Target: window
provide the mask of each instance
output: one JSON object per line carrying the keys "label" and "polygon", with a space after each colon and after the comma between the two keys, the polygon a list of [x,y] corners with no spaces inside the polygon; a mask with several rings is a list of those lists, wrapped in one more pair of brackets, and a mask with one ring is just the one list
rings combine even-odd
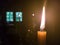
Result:
{"label": "window", "polygon": [[20,22],[18,21],[22,22],[22,12],[16,12],[16,22]]}
{"label": "window", "polygon": [[6,21],[9,22],[13,22],[13,12],[6,12]]}

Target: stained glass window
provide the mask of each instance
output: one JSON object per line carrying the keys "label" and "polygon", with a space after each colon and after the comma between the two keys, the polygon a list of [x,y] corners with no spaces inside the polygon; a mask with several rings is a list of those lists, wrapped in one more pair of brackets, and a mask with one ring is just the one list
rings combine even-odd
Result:
{"label": "stained glass window", "polygon": [[9,22],[13,22],[13,12],[6,12],[6,21]]}
{"label": "stained glass window", "polygon": [[20,22],[18,21],[22,22],[22,12],[16,12],[16,22]]}

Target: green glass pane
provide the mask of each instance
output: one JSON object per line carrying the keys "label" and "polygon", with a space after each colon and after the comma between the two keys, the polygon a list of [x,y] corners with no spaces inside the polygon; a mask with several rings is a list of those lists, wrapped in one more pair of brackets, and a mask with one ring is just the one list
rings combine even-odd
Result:
{"label": "green glass pane", "polygon": [[16,12],[16,21],[18,21],[22,22],[22,12]]}
{"label": "green glass pane", "polygon": [[13,21],[13,12],[6,12],[6,21],[8,22]]}

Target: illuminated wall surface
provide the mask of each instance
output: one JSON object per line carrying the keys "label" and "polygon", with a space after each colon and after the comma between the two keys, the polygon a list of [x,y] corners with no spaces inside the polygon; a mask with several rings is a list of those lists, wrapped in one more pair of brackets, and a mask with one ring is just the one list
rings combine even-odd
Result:
{"label": "illuminated wall surface", "polygon": [[18,21],[22,22],[22,12],[16,12],[16,22],[20,22]]}
{"label": "illuminated wall surface", "polygon": [[[6,12],[6,21],[9,22],[13,22],[14,20],[13,16],[13,12]],[[18,21],[22,22],[22,12],[17,12],[15,13],[16,17],[15,15],[15,21],[18,22],[20,22]]]}
{"label": "illuminated wall surface", "polygon": [[6,12],[6,21],[9,22],[13,22],[13,12]]}

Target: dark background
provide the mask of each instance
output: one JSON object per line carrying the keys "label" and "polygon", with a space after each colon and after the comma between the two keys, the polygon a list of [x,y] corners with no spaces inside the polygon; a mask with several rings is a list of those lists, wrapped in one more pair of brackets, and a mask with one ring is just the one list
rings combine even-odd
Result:
{"label": "dark background", "polygon": [[[44,0],[0,0],[0,45],[3,45],[1,44],[6,45],[38,45],[37,42],[38,42],[37,39],[37,33],[36,32],[41,29],[39,29],[39,28],[41,20],[41,16],[43,4],[44,4]],[[46,7],[46,25],[45,29],[47,32],[47,34],[46,45],[60,45],[60,1],[58,0],[47,0]],[[13,11],[14,13],[14,22],[7,23],[6,20],[6,12],[9,11]],[[21,22],[16,22],[15,19],[15,12],[17,12],[18,11],[22,11],[23,13],[23,21]],[[35,15],[33,18],[32,13],[36,14]],[[32,26],[36,25],[35,26],[35,27]],[[29,30],[30,28],[30,32]]]}

